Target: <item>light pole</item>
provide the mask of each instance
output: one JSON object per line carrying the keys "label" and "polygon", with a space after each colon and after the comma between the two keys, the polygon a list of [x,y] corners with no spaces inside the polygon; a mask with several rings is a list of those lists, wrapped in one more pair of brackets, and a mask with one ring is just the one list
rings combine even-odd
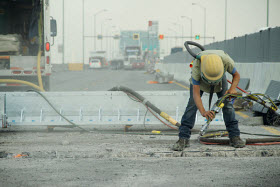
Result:
{"label": "light pole", "polygon": [[176,25],[180,27],[181,25],[182,32],[182,36],[181,34],[182,39],[182,43],[184,43],[183,40],[183,34],[184,32],[183,25],[177,24],[179,23],[174,22],[173,25]]}
{"label": "light pole", "polygon": [[190,30],[191,40],[191,42],[193,37],[192,32],[192,18],[191,18],[187,16],[181,16],[181,18],[185,18],[189,20],[190,20]]}
{"label": "light pole", "polygon": [[[102,37],[101,44],[101,50],[103,50],[103,24],[109,21],[112,21],[112,18],[110,18],[106,19],[106,20],[102,22],[101,27],[101,33]],[[106,49],[108,47],[107,45]],[[107,38],[106,40],[108,40]]]}
{"label": "light pole", "polygon": [[266,26],[269,27],[269,0],[267,0],[267,22]]}
{"label": "light pole", "polygon": [[225,0],[225,41],[227,38],[227,0]]}
{"label": "light pole", "polygon": [[[174,32],[176,34],[175,39],[175,45],[177,45],[177,38],[178,34],[177,36],[177,31],[171,28],[170,28],[167,30]],[[170,43],[171,45],[171,42]],[[172,47],[171,46],[171,48],[172,48]]]}
{"label": "light pole", "polygon": [[197,3],[192,3],[192,5],[196,5],[203,9],[204,9],[204,44],[205,46],[206,34],[206,8],[203,6]]}
{"label": "light pole", "polygon": [[94,51],[96,51],[96,36],[97,38],[96,33],[96,16],[101,13],[106,11],[108,10],[105,9],[101,10],[94,14]]}
{"label": "light pole", "polygon": [[[110,32],[108,36],[108,31],[107,29],[107,34],[109,41],[109,45],[108,45],[108,40],[107,43],[108,46],[107,46],[108,57],[111,59],[113,58],[114,44],[113,38],[111,38],[111,36],[114,37],[113,34],[113,29],[114,29],[117,27],[114,25],[110,27]],[[110,54],[109,52],[110,50]]]}

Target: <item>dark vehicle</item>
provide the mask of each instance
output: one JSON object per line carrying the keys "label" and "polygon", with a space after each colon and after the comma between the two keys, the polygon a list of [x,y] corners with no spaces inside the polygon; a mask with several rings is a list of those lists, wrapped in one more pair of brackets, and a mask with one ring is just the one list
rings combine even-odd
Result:
{"label": "dark vehicle", "polygon": [[132,69],[144,69],[145,67],[145,62],[143,60],[139,59],[135,59],[130,62],[132,67]]}
{"label": "dark vehicle", "polygon": [[131,66],[131,60],[136,59],[140,59],[141,57],[141,47],[139,46],[127,46],[125,47],[124,56],[124,63],[125,69],[129,69],[133,68]]}
{"label": "dark vehicle", "polygon": [[182,52],[183,51],[183,47],[175,47],[171,48],[171,54],[173,54],[178,52]]}
{"label": "dark vehicle", "polygon": [[121,69],[124,67],[124,61],[121,59],[114,59],[110,61],[111,69],[116,69],[114,70]]}

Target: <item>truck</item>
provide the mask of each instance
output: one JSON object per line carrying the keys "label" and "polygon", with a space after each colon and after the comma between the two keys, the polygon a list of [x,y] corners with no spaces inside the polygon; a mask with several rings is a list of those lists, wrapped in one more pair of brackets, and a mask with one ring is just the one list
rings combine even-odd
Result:
{"label": "truck", "polygon": [[92,51],[90,52],[89,63],[89,68],[92,68],[96,66],[92,65],[97,61],[101,62],[100,63],[100,68],[108,67],[109,64],[108,63],[106,59],[106,51]]}
{"label": "truck", "polygon": [[183,47],[174,47],[172,48],[171,49],[171,53],[169,54],[179,53],[177,52],[182,52],[183,51]]}
{"label": "truck", "polygon": [[132,69],[133,67],[132,65],[133,63],[142,59],[141,52],[141,47],[139,46],[126,46],[124,52],[124,68],[127,69]]}
{"label": "truck", "polygon": [[54,38],[57,34],[56,24],[56,20],[50,16],[49,0],[1,0],[0,5],[0,91],[21,91],[30,89],[30,85],[22,82],[26,81],[35,85],[39,85],[43,90],[50,90],[51,62],[51,47],[54,43]]}

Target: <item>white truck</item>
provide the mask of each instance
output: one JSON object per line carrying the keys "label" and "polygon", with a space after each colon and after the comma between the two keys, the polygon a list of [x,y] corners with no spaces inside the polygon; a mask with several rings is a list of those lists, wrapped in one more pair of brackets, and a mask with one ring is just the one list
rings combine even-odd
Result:
{"label": "white truck", "polygon": [[[54,38],[57,34],[56,25],[56,20],[50,17],[50,13],[49,0],[1,0],[0,3],[0,91],[13,91],[30,89],[30,86],[20,83],[20,80],[30,82],[36,85],[41,85],[46,90],[50,90],[51,60],[51,49],[50,49],[54,42]],[[14,80],[19,80],[18,82]]]}
{"label": "white truck", "polygon": [[108,67],[108,63],[106,57],[106,51],[92,51],[90,52],[89,63],[89,68],[91,68],[91,65],[94,64],[94,63],[97,59],[100,63],[100,68]]}
{"label": "white truck", "polygon": [[132,69],[133,67],[132,68],[132,63],[137,60],[140,60],[142,58],[141,55],[141,47],[139,46],[126,46],[124,50],[124,69]]}

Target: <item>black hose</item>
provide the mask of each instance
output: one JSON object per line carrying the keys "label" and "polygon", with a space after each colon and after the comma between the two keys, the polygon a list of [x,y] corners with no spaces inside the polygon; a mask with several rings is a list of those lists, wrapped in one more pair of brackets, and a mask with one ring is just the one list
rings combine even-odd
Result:
{"label": "black hose", "polygon": [[[246,139],[246,144],[265,143],[272,142],[280,142],[280,138],[262,138],[260,139]],[[229,139],[212,139],[204,137],[200,137],[199,140],[202,142],[209,143],[224,144],[228,145],[229,143]]]}
{"label": "black hose", "polygon": [[161,110],[154,105],[149,101],[146,100],[145,102],[145,98],[138,93],[131,89],[123,86],[117,86],[112,88],[108,91],[121,91],[126,92],[134,96],[140,100],[142,104],[143,103],[145,105],[146,105],[158,114],[160,115],[161,111]]}
{"label": "black hose", "polygon": [[[29,90],[26,92],[34,92],[40,95],[51,107],[56,113],[69,123],[72,125],[67,127],[71,127],[69,128],[74,127],[75,127],[87,132],[91,132],[81,127],[68,119],[57,110],[54,106],[43,94],[38,91],[34,90]],[[68,126],[64,126],[62,127],[66,127]]]}
{"label": "black hose", "polygon": [[187,50],[191,55],[192,56],[195,58],[200,60],[200,56],[199,56],[192,51],[189,46],[189,45],[193,45],[199,48],[203,51],[205,51],[205,48],[201,45],[195,42],[191,41],[186,41],[184,44],[184,45]]}
{"label": "black hose", "polygon": [[141,103],[150,108],[162,117],[174,125],[179,127],[181,124],[164,112],[163,112],[149,101],[147,100],[142,96],[138,93],[131,89],[123,86],[117,86],[112,88],[108,91],[122,91],[126,93],[128,93],[132,95],[138,99]]}

